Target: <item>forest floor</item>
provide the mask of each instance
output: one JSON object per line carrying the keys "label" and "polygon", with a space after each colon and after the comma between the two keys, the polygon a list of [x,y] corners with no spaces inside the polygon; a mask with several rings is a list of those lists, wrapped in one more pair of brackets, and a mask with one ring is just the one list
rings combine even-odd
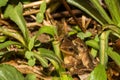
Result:
{"label": "forest floor", "polygon": [[[98,23],[93,19],[81,10],[73,6],[66,3],[62,2],[62,0],[59,1],[55,0],[48,0],[47,3],[47,9],[44,15],[45,16],[43,21],[42,23],[38,23],[37,24],[35,15],[39,12],[40,1],[36,1],[26,4],[22,5],[24,6],[23,15],[26,21],[27,28],[29,29],[29,33],[32,37],[36,32],[36,31],[44,25],[48,25],[46,26],[52,25],[56,27],[58,32],[57,40],[59,40],[60,44],[59,48],[61,52],[63,61],[62,66],[66,69],[66,73],[71,75],[72,76],[74,80],[86,80],[86,79],[97,65],[99,62],[99,55],[96,55],[96,57],[93,57],[90,52],[91,51],[91,47],[86,45],[85,41],[89,40],[87,39],[92,39],[102,31],[101,28],[100,24]],[[1,63],[4,63],[9,64],[17,68],[21,73],[25,75],[29,73],[35,73],[37,76],[38,80],[52,80],[53,75],[56,74],[53,66],[50,62],[49,65],[48,69],[43,67],[38,63],[37,62],[34,66],[30,66],[27,64],[27,60],[20,56],[12,54],[12,56],[11,56],[6,59],[4,59],[4,56],[1,60]],[[108,80],[120,80],[120,71],[119,67],[115,64],[115,62],[110,59],[109,58],[108,66],[106,70]],[[47,34],[43,34],[38,37],[38,40],[42,43],[42,47],[53,50],[50,40],[51,40],[51,36],[50,36]],[[4,25],[10,27],[15,25],[16,24],[8,20],[2,20],[1,18],[0,23],[0,25]],[[120,45],[116,45],[120,42],[118,41],[117,40],[118,43],[114,42],[109,42],[109,45],[116,47],[114,49],[119,51],[118,46]],[[17,51],[16,48],[17,47],[11,46],[10,45],[10,50]],[[88,32],[88,36],[85,35],[83,34],[87,32]],[[11,40],[12,40],[12,38],[8,39]]]}

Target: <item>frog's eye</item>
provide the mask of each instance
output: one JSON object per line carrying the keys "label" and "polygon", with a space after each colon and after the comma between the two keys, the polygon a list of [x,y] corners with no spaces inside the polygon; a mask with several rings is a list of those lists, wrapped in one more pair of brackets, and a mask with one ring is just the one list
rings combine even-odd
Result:
{"label": "frog's eye", "polygon": [[68,50],[72,52],[74,51],[73,47],[68,47]]}
{"label": "frog's eye", "polygon": [[85,46],[81,44],[81,45],[78,46],[81,48],[83,48]]}

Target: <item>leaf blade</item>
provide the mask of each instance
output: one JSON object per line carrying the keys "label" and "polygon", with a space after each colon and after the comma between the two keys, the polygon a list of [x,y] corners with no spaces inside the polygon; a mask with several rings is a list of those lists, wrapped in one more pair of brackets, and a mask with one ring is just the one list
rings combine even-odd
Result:
{"label": "leaf blade", "polygon": [[107,75],[106,74],[105,67],[102,65],[100,64],[99,63],[91,73],[88,80],[107,80]]}
{"label": "leaf blade", "polygon": [[104,16],[103,18],[98,11],[92,6],[90,6],[92,5],[88,3],[91,3],[87,0],[88,1],[84,0],[66,0],[67,2],[77,7],[82,10],[88,14],[92,17],[102,25],[105,25],[103,24],[107,23],[105,19],[104,20]]}
{"label": "leaf blade", "polygon": [[11,45],[22,45],[20,43],[12,41],[7,41],[5,42],[0,44],[0,49],[6,48],[7,47]]}
{"label": "leaf blade", "polygon": [[12,8],[11,9],[10,14],[9,12],[10,16],[9,14],[10,19],[14,21],[18,26],[22,32],[23,35],[26,42],[28,42],[29,37],[28,36],[28,30],[27,29],[25,20],[22,14],[23,8],[21,3],[18,4],[18,5]]}
{"label": "leaf blade", "polygon": [[7,4],[8,0],[0,0],[0,7],[5,6]]}

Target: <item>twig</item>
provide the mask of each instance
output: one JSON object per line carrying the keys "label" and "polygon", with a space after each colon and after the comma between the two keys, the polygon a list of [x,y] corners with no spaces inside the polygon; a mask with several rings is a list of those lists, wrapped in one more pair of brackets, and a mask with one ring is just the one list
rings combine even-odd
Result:
{"label": "twig", "polygon": [[[68,17],[70,17],[71,16],[68,11],[64,11],[62,12],[58,13],[54,13],[53,12],[52,17],[55,18]],[[74,15],[80,15],[82,12],[80,10],[74,9],[76,10],[71,10]]]}
{"label": "twig", "polygon": [[39,10],[32,10],[30,11],[26,11],[22,14],[25,16],[28,15],[35,14],[41,11]]}
{"label": "twig", "polygon": [[[23,7],[24,8],[26,8],[35,6],[39,5],[44,1],[35,1],[37,2],[33,2],[28,4],[24,4]],[[51,0],[46,0],[46,3],[49,3],[50,1]]]}
{"label": "twig", "polygon": [[37,26],[41,27],[42,25],[36,22],[31,22],[33,23],[29,23],[25,24],[28,26],[26,27],[32,27]]}
{"label": "twig", "polygon": [[82,30],[84,32],[85,32],[85,28],[83,28],[80,24],[77,19],[72,12],[69,6],[66,2],[65,0],[59,0],[62,1],[62,2],[65,7],[69,12],[72,16],[75,21]]}

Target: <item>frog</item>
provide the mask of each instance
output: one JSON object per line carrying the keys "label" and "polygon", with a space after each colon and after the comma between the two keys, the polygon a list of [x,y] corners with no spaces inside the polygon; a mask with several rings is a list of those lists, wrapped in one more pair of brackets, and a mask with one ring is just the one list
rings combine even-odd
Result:
{"label": "frog", "polygon": [[[86,45],[84,43],[80,38],[71,39],[67,38],[65,38],[61,43],[60,49],[63,54],[64,60],[64,64],[65,68],[67,68],[70,73],[75,74],[82,74],[84,71],[87,72],[85,71],[89,72],[93,69],[91,68],[93,64],[89,55],[88,49]],[[83,69],[85,70],[82,70]]]}
{"label": "frog", "polygon": [[92,60],[90,57],[89,52],[87,47],[83,41],[84,40],[79,39],[81,38],[77,38],[71,42],[73,43],[73,44],[76,49],[74,49],[78,52],[78,56],[77,56],[79,60],[81,60],[84,66],[88,68],[92,66],[91,64],[93,64],[91,60]]}

